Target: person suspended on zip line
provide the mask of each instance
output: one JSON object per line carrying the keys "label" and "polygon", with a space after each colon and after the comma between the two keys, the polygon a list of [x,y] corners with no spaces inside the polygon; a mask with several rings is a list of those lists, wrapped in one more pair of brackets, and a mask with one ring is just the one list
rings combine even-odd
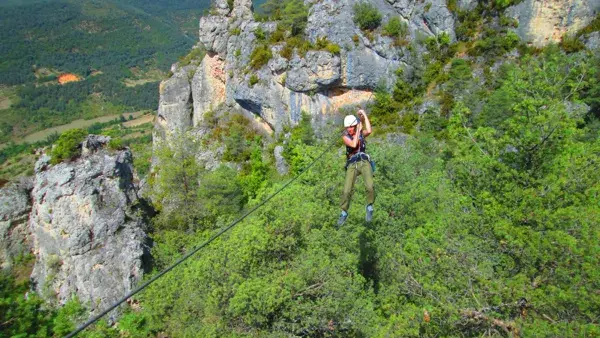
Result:
{"label": "person suspended on zip line", "polygon": [[346,154],[347,158],[346,165],[346,173],[344,186],[341,201],[341,207],[342,211],[339,219],[337,225],[341,226],[345,221],[348,216],[348,210],[354,185],[358,175],[362,175],[365,184],[367,196],[366,217],[366,222],[371,222],[373,214],[373,205],[375,197],[373,179],[373,170],[370,157],[366,152],[366,145],[365,138],[369,136],[372,132],[370,121],[365,111],[361,109],[358,112],[359,119],[353,115],[345,116],[344,123],[345,130],[342,136],[346,149]]}

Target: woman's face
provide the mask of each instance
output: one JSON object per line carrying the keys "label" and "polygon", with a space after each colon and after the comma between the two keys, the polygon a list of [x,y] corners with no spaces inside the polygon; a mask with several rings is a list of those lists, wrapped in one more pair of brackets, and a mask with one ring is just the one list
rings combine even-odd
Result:
{"label": "woman's face", "polygon": [[356,126],[349,126],[351,127],[346,127],[346,129],[349,135],[355,135],[356,131]]}

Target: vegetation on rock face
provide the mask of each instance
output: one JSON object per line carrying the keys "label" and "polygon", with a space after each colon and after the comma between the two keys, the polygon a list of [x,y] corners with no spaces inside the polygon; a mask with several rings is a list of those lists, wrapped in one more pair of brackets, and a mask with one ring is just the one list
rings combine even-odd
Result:
{"label": "vegetation on rock face", "polygon": [[268,61],[273,57],[270,46],[266,44],[261,44],[254,48],[254,49],[250,55],[250,61],[249,65],[252,69],[257,70],[261,68],[268,63]]}
{"label": "vegetation on rock face", "polygon": [[378,10],[371,3],[365,2],[359,2],[353,6],[354,12],[354,20],[357,25],[363,30],[372,30],[377,28],[381,23],[382,17]]}
{"label": "vegetation on rock face", "polygon": [[60,136],[52,150],[51,154],[52,160],[50,161],[54,164],[60,163],[61,161],[70,159],[80,154],[80,144],[85,138],[88,134],[85,130],[81,129],[74,129],[64,133]]}
{"label": "vegetation on rock face", "polygon": [[290,32],[292,36],[302,35],[306,27],[308,16],[308,8],[302,0],[267,0],[261,7],[265,15],[269,17],[270,20],[279,21],[282,28]]}

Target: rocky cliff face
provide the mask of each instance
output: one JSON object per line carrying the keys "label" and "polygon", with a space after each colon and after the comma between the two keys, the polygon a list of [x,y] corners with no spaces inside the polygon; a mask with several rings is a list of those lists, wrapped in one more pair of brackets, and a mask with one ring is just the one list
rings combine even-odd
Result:
{"label": "rocky cliff face", "polygon": [[[200,42],[207,48],[207,54],[198,66],[173,67],[173,77],[161,84],[158,128],[162,133],[178,131],[199,125],[207,111],[219,109],[240,110],[258,117],[264,121],[270,130],[280,131],[285,125],[294,125],[300,120],[302,110],[313,116],[315,121],[323,120],[343,106],[356,104],[369,100],[373,89],[385,79],[390,86],[394,78],[394,71],[399,67],[410,68],[411,60],[418,55],[405,46],[396,46],[391,38],[378,36],[371,41],[353,22],[353,5],[359,1],[351,0],[306,0],[306,4],[311,5],[306,31],[307,39],[314,43],[322,36],[342,47],[338,56],[326,51],[309,51],[303,58],[296,53],[288,60],[280,55],[284,43],[270,45],[273,57],[267,65],[255,71],[248,68],[251,53],[257,44],[255,33],[259,28],[266,32],[273,32],[276,28],[276,22],[256,22],[253,18],[251,0],[235,0],[233,9],[229,10],[226,0],[216,0],[214,14],[200,18]],[[435,0],[429,6],[423,2],[400,0],[380,0],[372,2],[384,16],[384,23],[390,16],[399,16],[408,25],[410,40],[420,36],[429,36],[446,32],[454,39],[454,19],[446,7],[444,0]],[[248,82],[253,74],[260,80],[253,86]]]}
{"label": "rocky cliff face", "polygon": [[596,0],[526,0],[506,10],[508,15],[518,20],[519,25],[516,31],[522,40],[529,42],[535,46],[540,47],[552,42],[560,42],[562,36],[567,33],[573,33],[589,24],[600,10],[600,1]]}
{"label": "rocky cliff face", "polygon": [[[161,84],[156,135],[163,139],[170,133],[191,129],[201,130],[205,114],[210,111],[237,111],[260,121],[267,131],[281,131],[285,125],[294,125],[300,120],[302,111],[309,113],[316,128],[329,119],[342,107],[360,104],[369,100],[376,86],[384,84],[390,87],[396,79],[393,71],[402,67],[405,75],[410,75],[417,64],[422,64],[422,56],[426,52],[422,42],[428,37],[445,33],[455,42],[456,15],[450,12],[444,0],[419,1],[407,0],[369,0],[383,16],[382,22],[386,23],[391,17],[398,17],[407,25],[408,33],[403,44],[381,34],[367,34],[359,29],[353,21],[353,6],[365,0],[304,0],[310,7],[305,38],[315,45],[319,38],[325,38],[341,47],[340,53],[333,54],[325,50],[312,50],[301,56],[296,50],[290,58],[281,57],[285,42],[267,44],[273,56],[267,64],[258,69],[250,69],[251,52],[260,44],[255,33],[260,30],[269,34],[276,31],[276,22],[256,22],[253,17],[251,0],[235,0],[233,9],[229,8],[226,0],[215,0],[212,14],[200,19],[200,42],[207,50],[206,56],[195,64],[183,66],[176,64],[172,67],[173,76]],[[515,30],[523,40],[539,45],[558,40],[563,33],[577,30],[590,22],[600,7],[600,2],[595,0],[554,0],[548,1],[526,0],[506,10],[506,14],[517,19],[518,26]],[[477,0],[459,0],[456,4],[458,9],[465,11],[476,9]],[[591,47],[598,43],[593,36],[585,43]],[[215,153],[207,150],[201,157],[214,157]]]}
{"label": "rocky cliff face", "polygon": [[29,178],[0,189],[0,268],[4,269],[12,267],[15,259],[30,252],[31,244],[28,238],[28,227],[29,213],[31,209],[30,192],[33,187],[33,182]]}
{"label": "rocky cliff face", "polygon": [[49,157],[44,155],[36,164],[35,176],[31,196],[31,210],[29,224],[36,261],[32,277],[35,287],[45,298],[63,303],[75,295],[93,311],[102,310],[129,291],[142,276],[146,252],[145,217],[143,210],[136,207],[140,202],[133,182],[132,155],[129,150],[112,152],[104,148],[109,138],[90,135],[83,145],[82,156],[73,162],[49,166]]}

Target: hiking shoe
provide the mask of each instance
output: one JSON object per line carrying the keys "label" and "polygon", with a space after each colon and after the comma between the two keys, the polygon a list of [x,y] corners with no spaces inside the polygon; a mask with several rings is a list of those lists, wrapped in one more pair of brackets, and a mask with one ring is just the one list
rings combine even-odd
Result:
{"label": "hiking shoe", "polygon": [[372,221],[373,213],[373,209],[374,211],[372,204],[368,204],[366,208],[366,222],[370,222]]}
{"label": "hiking shoe", "polygon": [[339,218],[337,223],[337,227],[341,227],[339,226],[343,225],[347,218],[348,214],[346,211],[342,211],[342,212]]}

